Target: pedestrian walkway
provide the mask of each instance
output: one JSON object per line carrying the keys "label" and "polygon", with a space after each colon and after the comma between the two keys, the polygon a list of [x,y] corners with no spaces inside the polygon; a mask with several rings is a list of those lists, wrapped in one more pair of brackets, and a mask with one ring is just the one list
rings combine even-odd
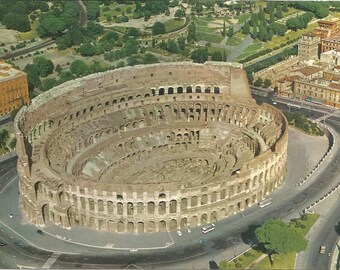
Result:
{"label": "pedestrian walkway", "polygon": [[331,269],[332,270],[339,270],[340,268],[340,240],[339,240],[332,256]]}

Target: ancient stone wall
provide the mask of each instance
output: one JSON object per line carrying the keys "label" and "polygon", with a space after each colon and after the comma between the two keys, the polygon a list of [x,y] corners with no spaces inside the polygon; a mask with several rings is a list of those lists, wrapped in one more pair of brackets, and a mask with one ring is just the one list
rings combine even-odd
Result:
{"label": "ancient stone wall", "polygon": [[285,118],[279,111],[267,104],[258,106],[251,97],[245,74],[240,65],[210,62],[203,64],[184,62],[131,67],[94,75],[63,84],[36,98],[30,107],[21,109],[16,118],[15,123],[18,145],[18,170],[20,178],[21,208],[27,219],[38,226],[44,226],[49,222],[68,228],[77,225],[105,231],[128,233],[140,233],[166,231],[198,226],[228,217],[258,202],[279,186],[286,174],[287,130]]}

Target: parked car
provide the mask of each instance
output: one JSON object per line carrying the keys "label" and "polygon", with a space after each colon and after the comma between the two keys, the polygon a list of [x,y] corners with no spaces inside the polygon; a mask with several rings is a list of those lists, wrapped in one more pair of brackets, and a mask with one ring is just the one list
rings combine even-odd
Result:
{"label": "parked car", "polygon": [[179,229],[177,232],[178,236],[182,236],[182,233]]}

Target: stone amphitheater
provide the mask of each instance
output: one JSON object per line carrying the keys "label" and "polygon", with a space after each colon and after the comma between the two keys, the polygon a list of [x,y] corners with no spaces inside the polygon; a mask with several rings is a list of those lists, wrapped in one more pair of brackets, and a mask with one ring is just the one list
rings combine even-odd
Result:
{"label": "stone amphitheater", "polygon": [[209,62],[199,64],[185,62],[129,67],[92,75],[60,85],[32,100],[32,104],[20,110],[15,120],[18,160],[18,171],[20,179],[20,208],[27,220],[39,227],[55,224],[65,228],[80,226],[95,230],[135,234],[168,231],[198,226],[224,219],[258,202],[279,186],[286,174],[287,145],[287,124],[283,114],[268,104],[257,105],[252,98],[245,73],[240,65],[235,63]]}

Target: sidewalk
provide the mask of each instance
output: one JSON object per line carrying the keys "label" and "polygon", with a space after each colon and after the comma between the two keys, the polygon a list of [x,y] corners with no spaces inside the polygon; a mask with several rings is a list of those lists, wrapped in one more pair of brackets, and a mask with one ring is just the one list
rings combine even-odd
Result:
{"label": "sidewalk", "polygon": [[340,268],[340,240],[339,240],[332,256],[331,269],[332,270],[339,270]]}

